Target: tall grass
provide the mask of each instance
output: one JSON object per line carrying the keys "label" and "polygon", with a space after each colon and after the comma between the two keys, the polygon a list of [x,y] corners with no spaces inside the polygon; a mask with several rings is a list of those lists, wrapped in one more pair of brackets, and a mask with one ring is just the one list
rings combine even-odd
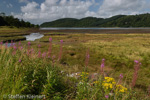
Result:
{"label": "tall grass", "polygon": [[68,85],[63,83],[65,83],[64,75],[60,72],[62,71],[55,66],[52,66],[52,62],[51,59],[49,59],[43,60],[42,58],[38,58],[38,55],[36,54],[32,55],[28,54],[30,53],[26,54],[29,50],[22,49],[22,50],[17,49],[16,52],[17,53],[12,54],[13,50],[13,48],[10,48],[6,49],[3,47],[0,51],[0,81],[0,87],[1,91],[0,93],[1,97],[0,98],[4,100],[3,95],[7,95],[7,97],[10,93],[11,95],[20,94],[24,95],[27,94],[42,95],[46,95],[46,98],[55,98],[56,96],[63,97],[65,96],[65,93],[68,88]]}
{"label": "tall grass", "polygon": [[[120,75],[121,78],[118,83],[114,78],[102,76],[104,75],[100,74],[105,72],[104,71],[104,64],[105,59],[102,59],[101,70],[101,73],[99,73],[95,74],[98,76],[94,76],[92,77],[97,77],[96,80],[90,79],[88,70],[86,70],[78,74],[78,78],[72,77],[68,77],[68,76],[67,72],[62,72],[63,68],[62,70],[58,65],[59,65],[58,59],[60,60],[61,60],[63,43],[61,40],[59,55],[58,53],[58,58],[55,56],[53,56],[50,58],[46,56],[42,57],[40,56],[39,58],[39,52],[42,52],[41,51],[35,48],[35,52],[31,52],[31,43],[29,42],[27,46],[24,46],[21,50],[17,47],[13,48],[5,48],[3,45],[0,51],[0,90],[1,88],[0,95],[0,99],[6,99],[11,99],[10,95],[17,95],[15,94],[24,95],[45,95],[41,98],[43,99],[58,100],[63,100],[61,99],[68,100],[74,100],[72,99],[81,100],[106,100],[104,99],[113,100],[127,100],[144,99],[148,98],[148,93],[147,95],[146,93],[144,98],[136,96],[136,94],[130,87],[127,83],[121,84],[120,80],[121,81],[124,75]],[[87,60],[85,62],[86,69],[88,69],[89,53],[90,52],[87,52],[86,57]],[[15,53],[13,53],[14,51],[15,49]],[[4,98],[4,94],[6,97]],[[35,99],[37,98],[32,98]]]}

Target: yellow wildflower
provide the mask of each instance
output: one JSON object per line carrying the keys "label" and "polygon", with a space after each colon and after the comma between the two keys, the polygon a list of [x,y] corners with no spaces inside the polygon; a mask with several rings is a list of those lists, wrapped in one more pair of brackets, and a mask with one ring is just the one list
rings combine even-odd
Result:
{"label": "yellow wildflower", "polygon": [[96,84],[99,84],[99,81],[95,81],[92,83]]}
{"label": "yellow wildflower", "polygon": [[110,83],[104,83],[102,84],[104,88],[109,89],[109,88],[112,89],[113,87],[114,86]]}
{"label": "yellow wildflower", "polygon": [[112,82],[113,85],[117,84],[115,83],[117,82]]}
{"label": "yellow wildflower", "polygon": [[110,82],[115,82],[114,78],[109,77],[105,77],[105,80],[103,81]]}
{"label": "yellow wildflower", "polygon": [[122,93],[127,92],[127,88],[125,88],[125,87],[121,85],[117,85],[116,88],[116,92],[118,92]]}

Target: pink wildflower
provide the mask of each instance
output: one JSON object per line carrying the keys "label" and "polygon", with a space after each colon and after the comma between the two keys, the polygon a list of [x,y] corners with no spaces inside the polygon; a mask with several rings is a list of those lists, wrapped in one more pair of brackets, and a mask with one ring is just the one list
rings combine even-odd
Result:
{"label": "pink wildflower", "polygon": [[21,45],[21,41],[19,41],[19,47]]}
{"label": "pink wildflower", "polygon": [[138,60],[134,60],[134,61],[136,64],[140,62]]}
{"label": "pink wildflower", "polygon": [[63,40],[60,40],[61,43],[63,43]]}
{"label": "pink wildflower", "polygon": [[120,74],[118,84],[121,84],[122,82],[123,74]]}
{"label": "pink wildflower", "polygon": [[104,72],[105,60],[103,57],[101,64],[101,74],[105,73]]}
{"label": "pink wildflower", "polygon": [[123,74],[120,74],[120,78],[123,78]]}
{"label": "pink wildflower", "polygon": [[44,58],[46,57],[46,53],[45,51],[42,55],[43,59]]}
{"label": "pink wildflower", "polygon": [[28,42],[28,46],[32,45],[31,44],[31,42]]}
{"label": "pink wildflower", "polygon": [[13,47],[13,40],[11,40],[11,43],[10,47]]}
{"label": "pink wildflower", "polygon": [[17,48],[15,45],[14,47],[13,47],[15,51]]}
{"label": "pink wildflower", "polygon": [[109,96],[110,95],[105,95],[105,99],[106,97],[108,100]]}
{"label": "pink wildflower", "polygon": [[52,40],[51,36],[49,39],[49,42],[53,41]]}
{"label": "pink wildflower", "polygon": [[16,53],[17,48],[14,44],[13,49],[14,49],[12,54],[15,55]]}
{"label": "pink wildflower", "polygon": [[21,50],[24,48],[21,46],[20,49]]}
{"label": "pink wildflower", "polygon": [[20,62],[23,60],[19,59],[19,63]]}
{"label": "pink wildflower", "polygon": [[3,41],[1,41],[0,43],[2,46],[3,42]]}
{"label": "pink wildflower", "polygon": [[42,46],[39,44],[38,47],[39,48]]}

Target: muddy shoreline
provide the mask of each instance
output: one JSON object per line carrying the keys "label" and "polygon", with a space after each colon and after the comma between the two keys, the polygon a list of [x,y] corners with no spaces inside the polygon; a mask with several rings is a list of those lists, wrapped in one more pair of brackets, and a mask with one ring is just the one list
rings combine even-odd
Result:
{"label": "muddy shoreline", "polygon": [[82,29],[78,30],[68,29],[70,30],[43,30],[37,29],[33,29],[28,32],[38,32],[43,33],[54,32],[69,33],[83,33],[98,34],[128,34],[135,33],[133,34],[138,33],[150,33],[150,29],[109,29],[95,30],[91,29],[83,30]]}
{"label": "muddy shoreline", "polygon": [[16,42],[21,41],[25,41],[27,39],[25,37],[20,39],[15,39],[3,40],[3,43],[7,43],[5,42],[11,43],[11,41]]}

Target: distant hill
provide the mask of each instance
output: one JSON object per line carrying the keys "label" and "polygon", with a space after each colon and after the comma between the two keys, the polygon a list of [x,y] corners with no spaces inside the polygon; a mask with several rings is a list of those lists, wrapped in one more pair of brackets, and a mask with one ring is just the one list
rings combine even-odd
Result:
{"label": "distant hill", "polygon": [[119,15],[108,18],[101,18],[91,17],[81,18],[83,19],[67,18],[59,19],[54,21],[48,22],[46,22],[40,25],[40,27],[150,27],[150,14],[146,13],[148,14],[132,15]]}
{"label": "distant hill", "polygon": [[46,22],[42,24],[41,23],[41,27],[52,27],[50,26],[55,27],[73,27],[75,23],[76,24],[78,21],[78,19],[70,18],[65,18],[63,19],[59,19],[55,21],[51,22]]}

